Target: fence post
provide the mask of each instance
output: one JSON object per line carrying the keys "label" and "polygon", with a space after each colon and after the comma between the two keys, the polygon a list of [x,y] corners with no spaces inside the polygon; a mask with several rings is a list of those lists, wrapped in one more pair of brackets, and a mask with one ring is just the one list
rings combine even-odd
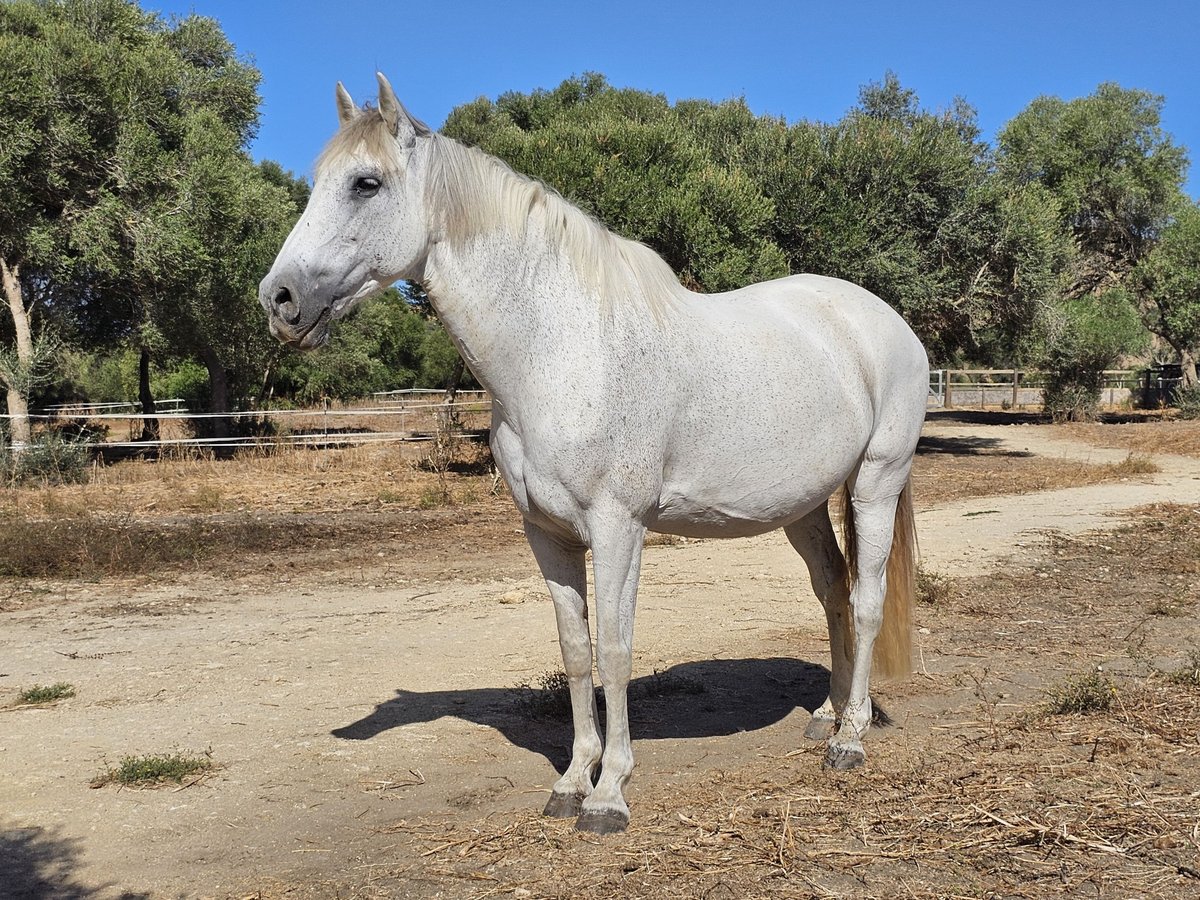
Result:
{"label": "fence post", "polygon": [[943,370],[944,384],[944,408],[949,409],[953,407],[952,390],[950,374],[950,369]]}
{"label": "fence post", "polygon": [[1013,384],[1012,409],[1016,410],[1018,407],[1020,374],[1019,370],[1015,369],[1013,371]]}

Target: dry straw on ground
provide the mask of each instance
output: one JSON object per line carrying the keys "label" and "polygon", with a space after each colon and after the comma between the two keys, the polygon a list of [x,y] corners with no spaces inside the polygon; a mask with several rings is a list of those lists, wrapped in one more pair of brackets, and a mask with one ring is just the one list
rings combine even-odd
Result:
{"label": "dry straw on ground", "polygon": [[[867,767],[850,773],[822,773],[819,747],[750,761],[743,768],[631,783],[633,823],[625,835],[600,840],[532,812],[496,814],[480,821],[398,822],[391,831],[412,844],[418,862],[379,871],[362,891],[387,896],[398,882],[449,897],[1024,897],[1075,896],[1176,898],[1200,893],[1200,685],[1191,677],[1197,659],[1186,652],[1200,637],[1194,604],[1184,616],[1168,619],[1149,611],[1149,598],[1170,589],[1186,604],[1199,584],[1200,508],[1163,505],[1142,509],[1128,526],[1072,539],[1054,536],[1026,566],[995,577],[957,580],[941,603],[922,608],[931,673],[898,687],[889,708],[906,712],[901,724],[870,743]],[[1075,703],[1078,712],[1054,714],[1051,702],[1088,681],[1102,686],[1109,704]]]}

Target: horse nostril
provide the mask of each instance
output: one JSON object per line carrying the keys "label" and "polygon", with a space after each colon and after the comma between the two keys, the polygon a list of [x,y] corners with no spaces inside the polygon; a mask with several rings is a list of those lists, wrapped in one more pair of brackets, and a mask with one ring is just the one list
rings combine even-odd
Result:
{"label": "horse nostril", "polygon": [[292,296],[288,288],[284,287],[279,289],[272,301],[275,309],[281,318],[290,325],[294,325],[299,322],[301,315],[300,305]]}

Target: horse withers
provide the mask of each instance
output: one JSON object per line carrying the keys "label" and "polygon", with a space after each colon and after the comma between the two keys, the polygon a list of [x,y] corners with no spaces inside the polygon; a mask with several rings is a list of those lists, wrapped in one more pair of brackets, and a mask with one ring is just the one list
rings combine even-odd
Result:
{"label": "horse withers", "polygon": [[[827,742],[826,765],[843,770],[864,762],[862,738],[873,720],[869,686],[873,660],[882,674],[908,674],[914,543],[909,485],[911,465],[924,415],[928,373],[926,352],[902,318],[879,298],[846,281],[812,275],[792,276],[710,296],[689,292],[654,251],[614,234],[546,187],[514,172],[499,160],[440,135],[408,114],[380,74],[378,108],[358,108],[339,83],[336,95],[341,126],[319,158],[311,199],[259,290],[274,335],[291,346],[311,350],[327,341],[331,321],[400,278],[420,282],[468,366],[493,397],[492,450],[523,517],[525,533],[552,596],[573,710],[574,739],[570,764],[553,787],[546,814],[577,817],[578,829],[601,833],[624,830],[630,818],[622,790],[633,769],[627,710],[635,605],[644,535],[648,530],[691,537],[738,537],[781,528],[808,566],[815,594],[825,608],[832,646],[830,692],[804,733]],[[585,551],[593,550],[596,667],[606,700],[605,741],[598,726],[585,568]],[[844,489],[851,537],[843,554],[830,521],[829,498]]]}

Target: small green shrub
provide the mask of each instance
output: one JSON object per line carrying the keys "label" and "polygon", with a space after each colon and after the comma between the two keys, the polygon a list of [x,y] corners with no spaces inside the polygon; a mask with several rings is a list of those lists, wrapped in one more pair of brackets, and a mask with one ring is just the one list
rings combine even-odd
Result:
{"label": "small green shrub", "polygon": [[1200,651],[1191,650],[1188,659],[1183,667],[1167,675],[1171,681],[1177,684],[1200,688]]}
{"label": "small green shrub", "polygon": [[1189,389],[1181,389],[1176,391],[1174,399],[1180,418],[1190,420],[1200,419],[1200,385]]}
{"label": "small green shrub", "polygon": [[38,435],[20,453],[14,452],[10,444],[6,443],[0,449],[0,469],[9,483],[39,483],[50,485],[81,483],[88,481],[91,472],[92,454],[82,441],[66,437],[55,430]]}
{"label": "small green shrub", "polygon": [[102,773],[92,781],[92,787],[100,787],[112,782],[127,786],[148,786],[169,782],[180,783],[190,776],[203,774],[214,767],[211,750],[207,750],[203,754],[183,753],[131,756],[123,757],[119,765]]}
{"label": "small green shrub", "polygon": [[58,682],[48,686],[35,685],[30,688],[23,690],[19,693],[16,705],[37,705],[50,703],[75,696],[75,687],[67,682]]}
{"label": "small green shrub", "polygon": [[543,718],[560,719],[569,718],[571,714],[571,701],[569,683],[566,674],[561,671],[547,671],[538,676],[536,687],[528,682],[520,684],[514,689],[517,693],[516,702],[524,714],[530,718]]}
{"label": "small green shrub", "polygon": [[915,581],[915,599],[919,603],[937,606],[941,606],[953,600],[957,594],[953,579],[935,572],[930,571],[921,566],[917,567]]}
{"label": "small green shrub", "polygon": [[1117,693],[1115,685],[1101,670],[1071,678],[1046,692],[1045,712],[1050,715],[1088,714],[1110,710]]}

